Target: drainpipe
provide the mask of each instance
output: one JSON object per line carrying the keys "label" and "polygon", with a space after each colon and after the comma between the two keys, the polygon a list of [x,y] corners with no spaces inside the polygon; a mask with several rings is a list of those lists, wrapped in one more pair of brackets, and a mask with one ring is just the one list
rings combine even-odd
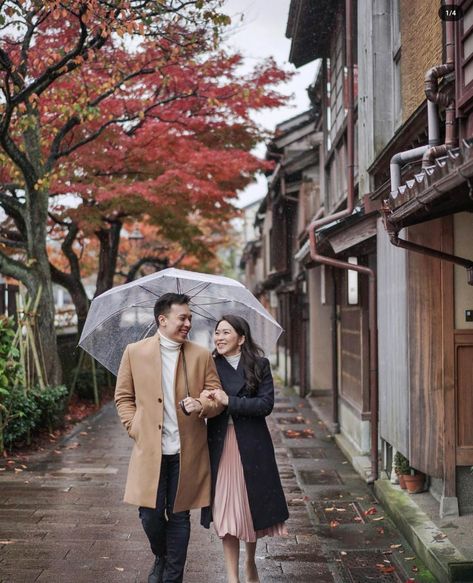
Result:
{"label": "drainpipe", "polygon": [[[454,21],[446,21],[446,57],[447,63],[434,67],[427,72],[424,86],[426,95],[428,99],[428,106],[431,106],[429,118],[429,145],[432,146],[431,139],[438,135],[438,131],[431,124],[431,118],[438,119],[432,108],[438,104],[446,106],[446,117],[445,144],[430,147],[421,147],[411,151],[415,160],[421,150],[425,149],[422,158],[422,164],[424,168],[432,165],[437,157],[446,154],[456,143],[455,118],[455,106],[453,96],[441,93],[438,88],[438,79],[450,73],[455,70],[454,39]],[[416,252],[443,260],[448,261],[466,268],[467,272],[468,284],[473,286],[473,261],[399,238],[398,230],[389,224],[388,217],[391,209],[384,203],[382,210],[386,230],[392,244],[410,251]],[[403,152],[394,156],[391,162],[391,194],[395,193],[401,184],[400,165],[393,169],[393,161],[396,156],[402,157],[410,153]],[[434,130],[431,136],[431,126]]]}
{"label": "drainpipe", "polygon": [[399,238],[398,230],[390,224],[388,218],[391,211],[388,205],[385,203],[381,210],[383,215],[384,225],[391,243],[396,246],[401,248],[437,258],[446,261],[448,261],[466,268],[467,272],[468,284],[473,286],[473,261],[462,257],[450,254],[422,245],[403,239]]}
{"label": "drainpipe", "polygon": [[[445,143],[441,145],[430,148],[424,153],[422,161],[422,167],[425,168],[433,165],[436,158],[447,154],[448,150],[456,145],[455,112],[455,104],[453,92],[450,94],[441,93],[438,88],[438,79],[443,77],[455,71],[454,30],[454,21],[447,21],[446,26],[446,63],[432,68],[426,73],[424,85],[425,93],[429,102],[442,105],[446,107],[445,133]],[[456,4],[453,0],[452,5]]]}
{"label": "drainpipe", "polygon": [[352,0],[345,0],[346,18],[346,45],[348,80],[347,141],[347,155],[348,159],[347,172],[347,208],[341,211],[312,222],[309,226],[310,253],[313,260],[319,263],[346,270],[353,270],[369,276],[369,317],[370,339],[369,347],[370,357],[370,372],[369,376],[371,420],[371,474],[367,481],[372,484],[378,477],[378,370],[377,314],[376,297],[376,276],[373,270],[366,267],[323,256],[318,253],[317,246],[316,230],[322,226],[334,221],[351,215],[354,207],[354,91],[352,23],[353,19]]}

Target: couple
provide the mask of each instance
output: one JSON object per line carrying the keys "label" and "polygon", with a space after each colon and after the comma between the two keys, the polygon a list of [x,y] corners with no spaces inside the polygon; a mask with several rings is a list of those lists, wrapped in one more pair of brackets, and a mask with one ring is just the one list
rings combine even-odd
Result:
{"label": "couple", "polygon": [[217,535],[222,539],[228,582],[239,583],[239,544],[242,539],[246,545],[246,583],[259,581],[255,561],[256,541],[260,536],[286,534],[284,523],[289,515],[276,464],[272,442],[265,420],[273,409],[274,389],[269,363],[253,340],[247,322],[238,316],[224,316],[216,325],[214,357],[204,348],[187,340],[192,318],[188,295],[168,293],[160,297],[153,308],[158,330],[155,336],[129,345],[124,352],[117,378],[115,400],[119,416],[134,444],[129,466],[124,501],[139,506],[139,515],[156,559],[147,583],[182,582],[190,533],[190,508],[201,508],[201,524],[208,529],[213,520]]}

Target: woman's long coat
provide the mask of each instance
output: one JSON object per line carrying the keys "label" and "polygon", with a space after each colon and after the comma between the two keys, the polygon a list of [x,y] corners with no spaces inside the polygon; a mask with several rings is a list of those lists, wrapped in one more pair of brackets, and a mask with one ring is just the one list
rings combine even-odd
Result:
{"label": "woman's long coat", "polygon": [[[265,419],[272,411],[274,403],[274,387],[269,362],[266,358],[259,359],[257,365],[262,373],[262,379],[255,394],[250,394],[246,383],[241,360],[236,370],[223,357],[217,356],[215,362],[222,386],[229,397],[228,407],[219,415],[208,420],[207,426],[212,480],[212,501],[213,501],[219,465],[227,429],[229,414],[232,416],[242,463],[254,529],[261,530],[285,521],[288,517],[288,510],[276,463],[273,444]],[[211,506],[202,510],[201,522],[204,527],[209,528],[212,518]]]}
{"label": "woman's long coat", "polygon": [[[159,334],[129,345],[123,355],[116,381],[115,400],[119,416],[129,435],[134,441],[128,472],[124,501],[134,505],[155,508],[161,465],[161,443],[164,413],[164,403]],[[178,359],[175,380],[175,399],[181,447],[179,481],[173,512],[208,506],[210,499],[210,472],[206,425],[203,417],[196,414],[185,416],[177,403],[187,395],[182,355],[185,350],[189,392],[192,397],[198,398],[202,390],[221,388],[213,359],[209,351],[197,344],[185,342]],[[220,411],[221,407],[212,414],[211,401],[203,403],[205,415],[209,416]]]}

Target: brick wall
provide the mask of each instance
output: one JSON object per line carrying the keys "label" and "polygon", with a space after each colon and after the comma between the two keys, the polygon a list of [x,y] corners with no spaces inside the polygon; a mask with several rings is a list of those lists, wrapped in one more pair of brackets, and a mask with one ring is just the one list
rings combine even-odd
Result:
{"label": "brick wall", "polygon": [[438,10],[440,6],[440,0],[400,0],[401,44],[401,72],[402,94],[402,111],[403,121],[407,120],[410,116],[425,99],[423,84],[426,70],[433,66],[442,62],[442,23],[438,16]]}

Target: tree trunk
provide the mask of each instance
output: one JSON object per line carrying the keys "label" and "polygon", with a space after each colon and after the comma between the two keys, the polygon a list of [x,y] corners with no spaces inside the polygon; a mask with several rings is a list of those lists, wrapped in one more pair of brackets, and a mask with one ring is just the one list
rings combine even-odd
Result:
{"label": "tree trunk", "polygon": [[86,320],[89,307],[89,300],[79,274],[79,276],[75,276],[74,274],[62,272],[53,265],[51,265],[51,272],[53,282],[65,288],[69,293],[75,308],[78,321],[78,337],[79,339]]}
{"label": "tree trunk", "polygon": [[100,241],[99,264],[97,278],[97,284],[94,296],[95,297],[112,288],[117,264],[120,236],[122,225],[121,221],[117,220],[111,223],[110,229],[101,229],[95,233]]}
{"label": "tree trunk", "polygon": [[49,269],[46,257],[46,262],[39,260],[31,271],[28,280],[27,287],[33,306],[40,289],[41,291],[34,324],[37,328],[37,332],[36,336],[39,340],[39,344],[38,349],[44,366],[47,384],[52,385],[57,385],[61,383],[62,379],[62,371],[60,359],[58,354],[56,332],[54,322],[55,311],[54,300]]}

